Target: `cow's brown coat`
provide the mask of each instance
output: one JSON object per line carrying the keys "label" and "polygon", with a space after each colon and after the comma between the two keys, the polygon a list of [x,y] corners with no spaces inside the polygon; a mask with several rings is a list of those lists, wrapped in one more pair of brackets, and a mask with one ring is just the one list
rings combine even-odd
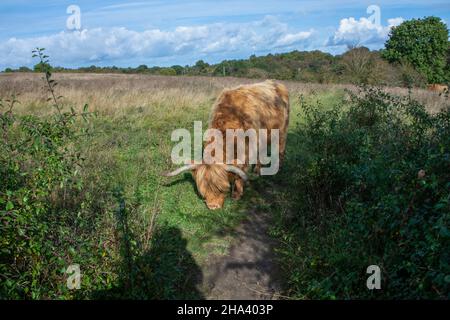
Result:
{"label": "cow's brown coat", "polygon": [[428,90],[436,92],[443,93],[448,92],[448,87],[447,85],[435,84],[431,84],[427,86]]}
{"label": "cow's brown coat", "polygon": [[[211,113],[208,128],[219,129],[223,133],[225,147],[225,135],[226,129],[241,129],[246,130],[251,129],[267,129],[269,139],[271,129],[279,129],[280,142],[279,149],[280,163],[284,157],[289,116],[289,102],[288,91],[284,85],[269,80],[264,82],[250,85],[243,85],[233,89],[225,89],[216,100]],[[201,164],[192,171],[199,193],[205,198],[208,208],[213,209],[221,208],[231,185],[235,186],[232,197],[237,200],[243,195],[244,180],[236,175],[225,170],[226,164]],[[236,166],[245,172],[249,169],[248,153],[246,153],[246,163],[238,165],[235,161]],[[260,164],[254,167],[259,173]],[[226,158],[226,151],[224,147],[224,161]],[[210,142],[206,142],[205,147]]]}

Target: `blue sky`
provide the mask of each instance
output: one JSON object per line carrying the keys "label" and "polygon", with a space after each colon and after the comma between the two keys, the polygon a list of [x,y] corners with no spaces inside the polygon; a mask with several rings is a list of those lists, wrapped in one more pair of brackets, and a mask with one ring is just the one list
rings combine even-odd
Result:
{"label": "blue sky", "polygon": [[[344,52],[348,45],[365,45],[372,49],[382,48],[391,27],[399,24],[404,20],[432,15],[440,17],[447,23],[450,19],[450,0],[410,1],[402,0],[390,1],[343,0],[339,1],[321,0],[255,0],[181,0],[119,1],[108,0],[92,1],[73,1],[57,0],[48,1],[1,0],[0,5],[0,71],[6,67],[31,66],[36,62],[31,58],[31,50],[37,46],[46,48],[53,64],[68,67],[95,65],[137,66],[141,64],[166,66],[176,64],[191,64],[200,59],[213,63],[226,59],[245,58],[253,54],[259,55],[297,50],[320,50],[336,54]],[[68,30],[66,23],[71,14],[65,13],[69,5],[77,5],[81,11],[80,18],[81,26],[80,30]],[[367,8],[372,5],[379,6],[380,20],[373,10],[368,13]]]}

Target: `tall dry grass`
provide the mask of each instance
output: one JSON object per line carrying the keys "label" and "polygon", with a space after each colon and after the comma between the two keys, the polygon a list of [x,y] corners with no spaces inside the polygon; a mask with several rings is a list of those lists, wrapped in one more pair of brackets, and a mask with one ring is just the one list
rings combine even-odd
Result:
{"label": "tall dry grass", "polygon": [[[54,79],[58,82],[57,93],[64,97],[64,104],[70,105],[76,108],[81,108],[85,103],[89,104],[91,110],[98,111],[101,115],[120,116],[135,108],[142,108],[144,113],[154,113],[156,108],[156,114],[170,113],[177,109],[188,111],[205,105],[211,105],[221,90],[241,84],[254,83],[262,80],[226,77],[194,77],[114,74],[54,74]],[[0,74],[0,97],[5,98],[13,94],[18,95],[21,103],[16,110],[44,114],[51,111],[41,106],[46,105],[47,93],[42,81],[42,75],[30,73],[15,73],[11,74]],[[346,89],[356,91],[356,85],[306,83],[283,81],[289,89],[292,98],[313,93],[329,93]],[[446,102],[446,98],[436,93],[421,89],[412,89],[412,96],[427,107],[430,112],[434,112],[440,109]],[[408,89],[396,87],[385,87],[386,91],[394,94],[404,96],[409,94]]]}

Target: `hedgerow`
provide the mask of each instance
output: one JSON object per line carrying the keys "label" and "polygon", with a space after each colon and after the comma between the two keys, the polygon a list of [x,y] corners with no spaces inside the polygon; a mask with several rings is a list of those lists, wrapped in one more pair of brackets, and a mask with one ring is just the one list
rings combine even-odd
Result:
{"label": "hedgerow", "polygon": [[[380,89],[367,87],[357,94],[350,93],[351,100],[330,108],[314,103],[302,103],[301,122],[291,138],[291,159],[289,163],[289,190],[278,191],[291,199],[288,214],[276,207],[278,223],[273,232],[285,243],[280,248],[283,266],[288,277],[288,292],[296,298],[442,298],[448,298],[450,293],[450,229],[450,111],[448,107],[435,114],[428,113],[424,106],[411,99],[391,96]],[[381,268],[381,290],[370,290],[366,287],[367,267],[374,264]]]}

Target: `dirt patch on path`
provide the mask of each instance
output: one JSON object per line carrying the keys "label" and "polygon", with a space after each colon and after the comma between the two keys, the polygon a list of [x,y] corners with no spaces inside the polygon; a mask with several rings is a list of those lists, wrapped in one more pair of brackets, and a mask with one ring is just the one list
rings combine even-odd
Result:
{"label": "dirt patch on path", "polygon": [[204,279],[203,288],[204,294],[207,299],[246,299],[250,300],[261,299],[277,299],[281,290],[279,271],[274,258],[274,240],[268,235],[268,231],[270,223],[270,218],[266,213],[258,212],[249,212],[248,216],[237,229],[235,239],[231,246],[227,255],[212,257],[207,265],[204,269]]}

